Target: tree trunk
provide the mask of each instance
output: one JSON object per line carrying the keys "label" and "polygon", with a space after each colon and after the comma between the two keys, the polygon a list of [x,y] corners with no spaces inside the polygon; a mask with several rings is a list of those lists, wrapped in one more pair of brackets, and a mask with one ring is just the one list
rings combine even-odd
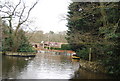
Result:
{"label": "tree trunk", "polygon": [[102,16],[103,22],[103,26],[106,27],[108,23],[107,20],[106,11],[105,11],[103,6],[105,6],[103,2],[100,2],[101,9],[100,7],[101,10],[100,11]]}

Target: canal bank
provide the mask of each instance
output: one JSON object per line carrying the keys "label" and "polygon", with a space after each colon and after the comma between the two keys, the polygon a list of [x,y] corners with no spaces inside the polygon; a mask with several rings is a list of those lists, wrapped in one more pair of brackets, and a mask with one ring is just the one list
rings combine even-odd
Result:
{"label": "canal bank", "polygon": [[103,67],[103,65],[101,63],[97,62],[93,62],[80,59],[79,63],[80,61],[80,68],[85,69],[85,70],[97,73],[102,73],[106,74],[107,73],[107,69],[106,71],[105,67]]}
{"label": "canal bank", "polygon": [[93,62],[80,59],[79,62],[79,68],[76,72],[75,70],[74,77],[71,79],[120,79],[120,77],[119,76],[115,76],[108,74],[106,69],[105,68],[101,63],[97,62]]}
{"label": "canal bank", "polygon": [[36,53],[26,52],[4,52],[6,53],[2,53],[2,55],[9,56],[22,57],[35,57],[36,55]]}

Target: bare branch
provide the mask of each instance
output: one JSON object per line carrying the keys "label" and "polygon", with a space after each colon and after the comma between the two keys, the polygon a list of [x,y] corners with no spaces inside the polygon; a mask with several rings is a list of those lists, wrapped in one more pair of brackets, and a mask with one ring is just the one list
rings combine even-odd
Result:
{"label": "bare branch", "polygon": [[19,17],[19,23],[20,23],[22,16],[26,7],[24,1],[23,3],[23,8]]}
{"label": "bare branch", "polygon": [[0,10],[0,12],[4,13],[8,15],[10,15],[10,12],[8,11],[4,11]]}
{"label": "bare branch", "polygon": [[20,15],[18,26],[16,27],[15,34],[16,35],[18,30],[22,24],[26,22],[28,19],[31,11],[35,6],[38,2],[37,0],[29,10],[26,18],[24,19],[26,20],[20,21],[23,13],[24,13],[25,5],[24,6],[24,7],[21,13],[21,17]]}
{"label": "bare branch", "polygon": [[[4,18],[12,18],[13,14],[14,16],[15,11],[20,4],[21,2],[21,0],[19,2],[15,7],[15,8],[11,5],[7,5],[9,6],[5,5],[9,3],[6,2],[4,6],[5,7],[8,9],[10,10],[8,11],[0,11],[9,15],[6,17],[1,17]],[[10,9],[11,6],[14,10],[10,13],[9,11],[11,11],[11,7]]]}
{"label": "bare branch", "polygon": [[5,4],[3,7],[5,7],[11,11],[10,7]]}
{"label": "bare branch", "polygon": [[[18,23],[16,27],[15,34],[16,36],[17,32],[21,26],[23,24],[28,20],[30,13],[35,6],[38,2],[38,0],[29,8],[27,13],[28,14],[24,15],[26,7],[25,3],[23,1],[23,7],[19,10],[16,9],[21,5],[22,1],[23,0],[19,0],[18,4],[14,6],[12,5],[8,2],[5,3],[4,7],[6,7],[8,11],[9,12],[5,11],[2,11],[2,12],[7,14],[9,16],[4,17],[4,16],[1,18],[10,18],[8,19],[10,27],[12,28],[12,23],[13,17],[17,17],[18,18],[18,22],[16,23]],[[23,19],[23,17],[24,17],[24,18]]]}
{"label": "bare branch", "polygon": [[36,26],[35,31],[34,29],[33,31],[30,27],[28,28],[32,30],[32,35],[30,36],[29,36],[28,40],[30,40],[32,38],[36,31],[37,27]]}
{"label": "bare branch", "polygon": [[14,13],[18,6],[20,5],[21,1],[22,0],[19,0],[19,2],[15,7],[12,13],[13,16],[14,14]]}
{"label": "bare branch", "polygon": [[35,6],[38,2],[37,0],[29,10],[26,18],[26,19],[19,24],[24,24],[22,23],[26,22],[29,17],[31,11]]}
{"label": "bare branch", "polygon": [[11,17],[7,16],[5,17],[1,17],[2,19],[9,18]]}

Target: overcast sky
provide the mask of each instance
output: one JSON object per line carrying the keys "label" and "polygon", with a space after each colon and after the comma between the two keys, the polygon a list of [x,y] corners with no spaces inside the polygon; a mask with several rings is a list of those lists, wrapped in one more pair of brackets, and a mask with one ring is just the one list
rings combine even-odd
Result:
{"label": "overcast sky", "polygon": [[[29,18],[31,20],[35,22],[33,23],[31,23],[29,27],[31,27],[31,29],[35,30],[35,28],[37,28],[36,30],[43,30],[44,32],[55,31],[53,32],[63,31],[67,30],[66,23],[67,25],[67,20],[63,20],[65,15],[66,15],[68,11],[68,7],[70,3],[71,2],[76,0],[71,0],[73,1],[69,0],[39,0],[39,2],[32,11]],[[26,2],[26,4],[30,6],[32,4],[37,0],[22,0]],[[19,0],[9,0],[7,1],[12,1],[17,4]],[[4,0],[0,0],[1,2],[4,1]],[[5,0],[6,1],[8,0]]]}
{"label": "overcast sky", "polygon": [[[32,11],[31,14],[30,18],[34,19],[32,20],[35,21],[32,25],[33,29],[37,27],[38,30],[43,30],[44,32],[55,31],[53,32],[63,31],[67,30],[66,23],[67,25],[67,20],[63,20],[65,15],[67,14],[69,3],[72,1],[68,0],[39,0],[39,2]],[[34,1],[36,0],[32,0],[30,1]]]}
{"label": "overcast sky", "polygon": [[[39,2],[34,8],[31,12],[30,15],[29,19],[33,21],[33,23],[29,24],[29,27],[34,30],[37,26],[37,30],[43,30],[45,33],[51,31],[57,32],[59,31],[63,31],[67,30],[66,23],[67,25],[67,20],[63,20],[65,15],[66,15],[68,11],[68,7],[71,1],[72,0],[39,0]],[[34,3],[35,3],[36,0],[21,0],[23,1],[28,5],[26,6],[30,6]],[[8,1],[12,1],[14,4],[18,4],[19,0],[0,0],[1,2]]]}

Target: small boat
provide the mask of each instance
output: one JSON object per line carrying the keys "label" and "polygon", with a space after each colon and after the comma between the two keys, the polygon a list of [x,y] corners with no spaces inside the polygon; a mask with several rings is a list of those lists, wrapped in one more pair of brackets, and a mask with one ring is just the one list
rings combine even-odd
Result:
{"label": "small boat", "polygon": [[80,59],[80,57],[78,57],[76,53],[73,53],[72,55],[72,59]]}

